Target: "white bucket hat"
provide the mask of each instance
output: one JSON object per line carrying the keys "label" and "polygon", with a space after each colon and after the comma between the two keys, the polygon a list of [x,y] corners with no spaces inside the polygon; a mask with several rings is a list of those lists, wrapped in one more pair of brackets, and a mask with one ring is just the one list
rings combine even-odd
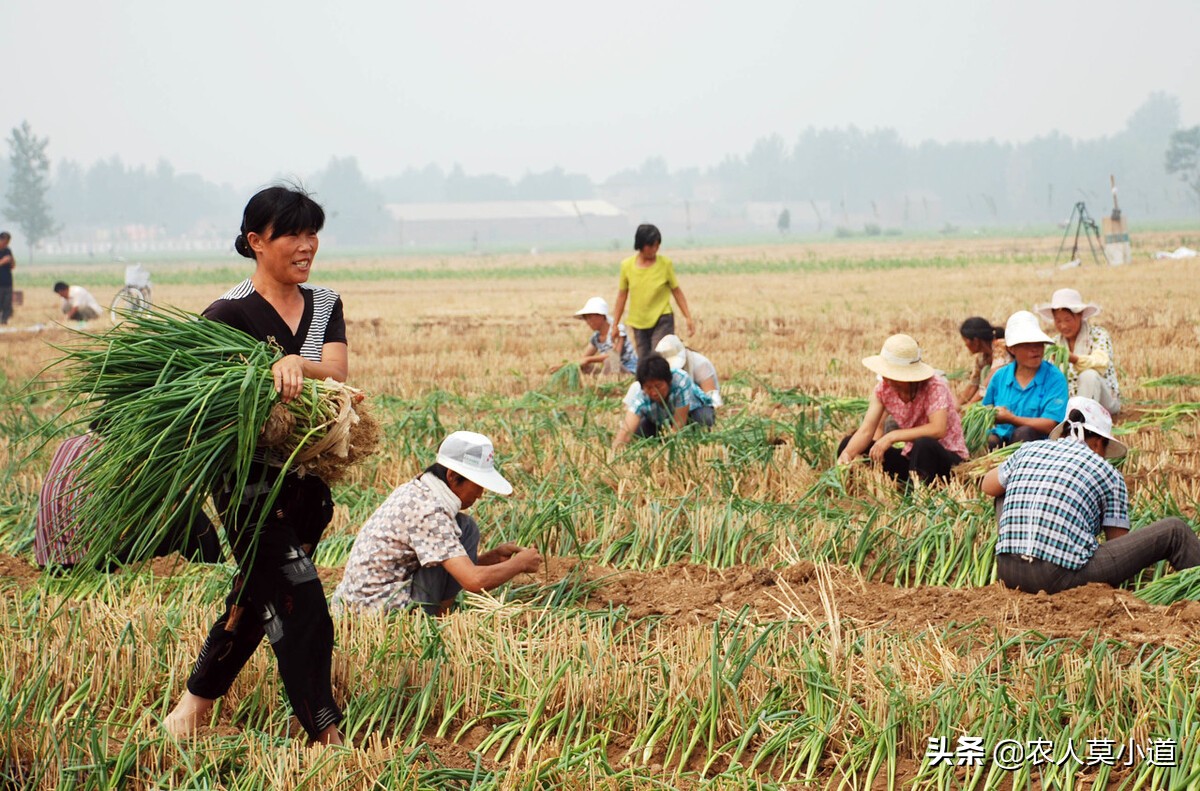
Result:
{"label": "white bucket hat", "polygon": [[672,370],[682,369],[686,362],[687,348],[679,337],[673,334],[668,334],[661,339],[655,348],[656,352],[666,359]]}
{"label": "white bucket hat", "polygon": [[1064,288],[1054,291],[1050,303],[1040,305],[1035,308],[1036,313],[1046,320],[1053,321],[1053,311],[1057,309],[1068,309],[1077,314],[1082,314],[1082,319],[1086,320],[1100,312],[1100,307],[1092,303],[1088,303],[1084,301],[1079,291],[1071,288]]}
{"label": "white bucket hat", "polygon": [[493,466],[494,449],[490,440],[485,436],[477,433],[465,431],[456,431],[445,438],[439,448],[436,458],[436,462],[484,488],[501,495],[510,495],[514,488]]}
{"label": "white bucket hat", "polygon": [[590,315],[601,315],[607,318],[609,315],[609,310],[608,305],[605,299],[599,296],[594,296],[588,300],[580,310],[576,311],[574,315],[580,318]]}
{"label": "white bucket hat", "polygon": [[[1113,437],[1112,422],[1111,415],[1107,409],[1093,399],[1080,396],[1069,398],[1067,405],[1067,418],[1053,429],[1049,435],[1050,439],[1056,440],[1066,434],[1083,443],[1083,429],[1108,439],[1105,458],[1112,459],[1125,456],[1128,450],[1126,445]],[[1081,412],[1084,419],[1082,425],[1078,423],[1070,423],[1070,413],[1075,410]]]}
{"label": "white bucket hat", "polygon": [[1004,341],[1009,347],[1025,343],[1041,343],[1048,344],[1054,341],[1042,330],[1038,317],[1028,311],[1018,311],[1010,316],[1006,324]]}
{"label": "white bucket hat", "polygon": [[910,336],[903,334],[895,334],[886,339],[879,355],[864,358],[861,363],[870,370],[885,378],[897,381],[914,382],[928,380],[937,373],[933,367],[921,361],[921,351],[916,341]]}

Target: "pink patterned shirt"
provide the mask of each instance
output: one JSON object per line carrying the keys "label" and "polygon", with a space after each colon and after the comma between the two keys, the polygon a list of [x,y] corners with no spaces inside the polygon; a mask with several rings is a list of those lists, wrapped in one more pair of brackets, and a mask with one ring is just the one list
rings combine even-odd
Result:
{"label": "pink patterned shirt", "polygon": [[[941,375],[937,375],[918,385],[914,398],[907,403],[884,381],[880,378],[873,393],[880,401],[889,415],[895,420],[899,428],[904,429],[919,427],[929,423],[931,413],[944,409],[947,414],[947,433],[938,441],[944,448],[966,460],[969,456],[955,399],[946,380]],[[911,442],[905,444],[903,454],[907,456],[913,446]]]}

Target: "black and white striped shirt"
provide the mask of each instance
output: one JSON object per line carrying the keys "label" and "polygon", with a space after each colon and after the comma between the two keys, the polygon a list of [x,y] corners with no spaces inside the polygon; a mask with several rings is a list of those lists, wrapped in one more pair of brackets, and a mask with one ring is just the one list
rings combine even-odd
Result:
{"label": "black and white striped shirt", "polygon": [[232,326],[261,341],[274,341],[288,354],[297,354],[313,362],[321,362],[324,343],[347,342],[342,302],[339,294],[331,289],[305,284],[298,285],[306,303],[301,320],[295,333],[264,298],[253,287],[252,279],[247,278],[210,305],[202,314],[206,318]]}

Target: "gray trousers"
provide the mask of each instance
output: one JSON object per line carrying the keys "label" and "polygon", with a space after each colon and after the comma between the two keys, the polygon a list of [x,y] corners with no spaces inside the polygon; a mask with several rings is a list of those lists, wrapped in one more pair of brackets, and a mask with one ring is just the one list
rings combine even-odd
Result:
{"label": "gray trousers", "polygon": [[[462,588],[455,578],[441,564],[432,566],[419,568],[413,576],[411,591],[413,606],[422,606],[429,615],[438,615],[443,602],[455,599]],[[470,515],[460,512],[455,516],[461,532],[461,543],[467,555],[473,562],[477,560],[480,535],[477,523]]]}
{"label": "gray trousers", "polygon": [[[1043,590],[1052,593],[1094,582],[1101,582],[1115,587],[1162,560],[1168,560],[1176,571],[1200,565],[1200,539],[1187,523],[1176,517],[1169,517],[1110,541],[1103,542],[1088,563],[1077,570],[1070,570],[1048,561],[1009,554],[996,555],[998,576],[1006,587],[1033,593]],[[997,514],[1001,498],[997,498]]]}
{"label": "gray trousers", "polygon": [[645,329],[631,328],[639,361],[649,356],[657,345],[666,335],[675,334],[674,313],[664,313],[657,321],[653,327]]}

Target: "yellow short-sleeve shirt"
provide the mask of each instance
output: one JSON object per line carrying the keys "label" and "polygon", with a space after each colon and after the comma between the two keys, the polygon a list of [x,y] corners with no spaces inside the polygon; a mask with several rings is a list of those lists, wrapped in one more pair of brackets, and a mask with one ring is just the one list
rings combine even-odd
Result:
{"label": "yellow short-sleeve shirt", "polygon": [[670,302],[672,292],[678,285],[672,262],[668,257],[660,254],[650,267],[641,267],[637,265],[638,258],[636,254],[622,261],[620,269],[619,290],[628,292],[627,309],[624,324],[637,329],[651,329],[661,316],[672,312]]}

